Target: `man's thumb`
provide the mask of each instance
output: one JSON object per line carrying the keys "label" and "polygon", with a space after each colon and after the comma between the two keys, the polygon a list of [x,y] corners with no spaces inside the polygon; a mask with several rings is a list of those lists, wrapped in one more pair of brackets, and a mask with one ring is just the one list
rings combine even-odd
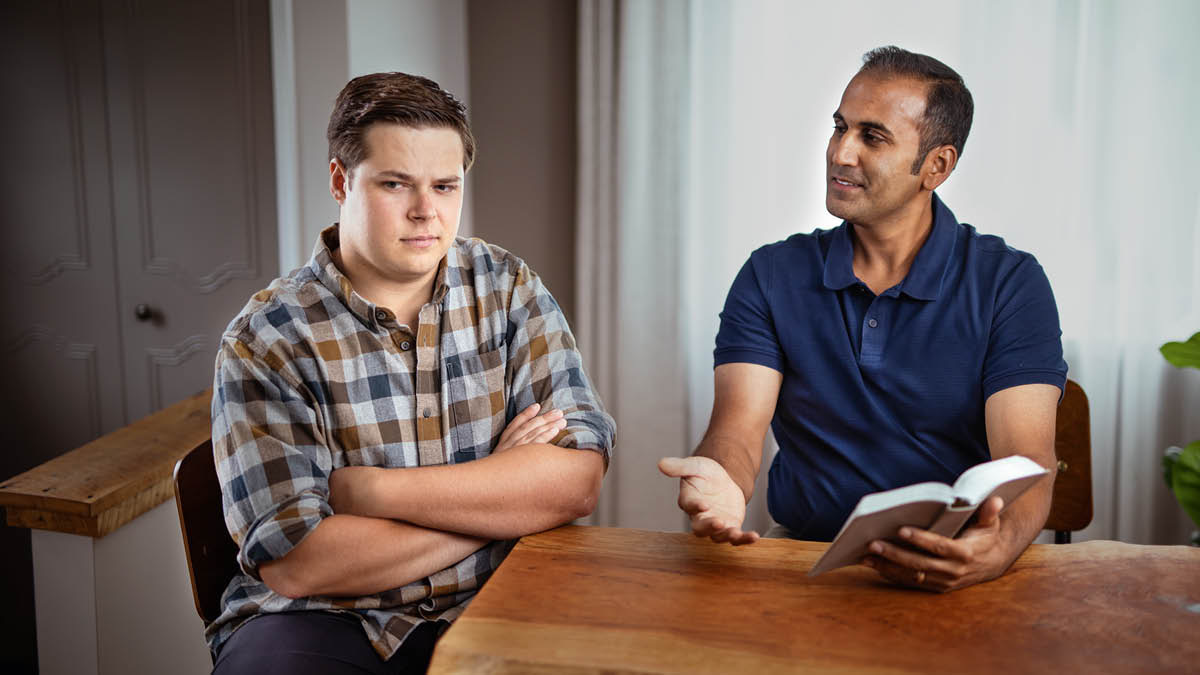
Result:
{"label": "man's thumb", "polygon": [[680,478],[698,474],[696,458],[692,457],[683,458],[681,457],[664,457],[658,461],[658,467],[661,472],[667,476]]}
{"label": "man's thumb", "polygon": [[1002,498],[998,497],[992,497],[983,504],[979,512],[978,518],[976,522],[976,526],[991,527],[998,519],[998,517],[1004,506],[1004,502]]}

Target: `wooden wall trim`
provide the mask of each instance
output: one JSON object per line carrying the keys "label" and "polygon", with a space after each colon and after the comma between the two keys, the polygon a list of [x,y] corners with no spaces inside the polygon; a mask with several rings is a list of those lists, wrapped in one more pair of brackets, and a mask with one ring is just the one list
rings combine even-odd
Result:
{"label": "wooden wall trim", "polygon": [[10,526],[25,527],[100,538],[173,497],[172,474],[174,464],[191,450],[211,437],[210,390],[206,391],[173,405],[0,483],[0,505],[6,510],[6,521]]}

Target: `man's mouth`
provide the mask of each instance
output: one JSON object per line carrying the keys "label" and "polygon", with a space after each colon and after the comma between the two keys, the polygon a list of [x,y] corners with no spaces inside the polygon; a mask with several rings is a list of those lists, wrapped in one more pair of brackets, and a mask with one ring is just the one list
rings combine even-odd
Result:
{"label": "man's mouth", "polygon": [[861,188],[863,185],[853,182],[835,176],[831,178],[831,182],[836,185],[845,188]]}
{"label": "man's mouth", "polygon": [[437,243],[438,237],[431,235],[418,235],[418,236],[403,238],[401,240],[404,244],[418,248],[427,248],[432,246]]}

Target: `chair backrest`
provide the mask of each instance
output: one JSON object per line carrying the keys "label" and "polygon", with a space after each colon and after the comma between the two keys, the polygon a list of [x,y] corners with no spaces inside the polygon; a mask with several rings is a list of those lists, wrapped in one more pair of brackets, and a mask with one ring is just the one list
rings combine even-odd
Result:
{"label": "chair backrest", "polygon": [[177,463],[174,470],[174,489],[196,610],[206,625],[212,622],[221,612],[220,599],[228,583],[240,569],[236,560],[238,549],[225,527],[220,486],[215,468],[212,445],[210,439],[196,447]]}
{"label": "chair backrest", "polygon": [[1090,417],[1087,397],[1079,384],[1072,380],[1067,380],[1065,391],[1057,412],[1055,447],[1058,463],[1050,512],[1044,529],[1054,530],[1056,543],[1070,543],[1070,532],[1081,530],[1091,522],[1093,514],[1091,471]]}

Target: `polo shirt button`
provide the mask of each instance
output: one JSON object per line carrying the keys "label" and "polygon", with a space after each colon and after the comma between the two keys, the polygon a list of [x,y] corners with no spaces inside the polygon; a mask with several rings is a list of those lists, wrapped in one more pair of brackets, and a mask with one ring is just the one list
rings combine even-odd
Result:
{"label": "polo shirt button", "polygon": [[876,319],[873,318],[868,320],[868,326],[872,328],[873,328],[877,327],[878,323]]}
{"label": "polo shirt button", "polygon": [[387,313],[383,310],[377,310],[375,314],[376,319],[381,322],[386,321],[388,317]]}
{"label": "polo shirt button", "polygon": [[408,341],[403,341],[400,345],[401,350],[406,351],[408,351],[412,346],[410,342]]}
{"label": "polo shirt button", "polygon": [[423,416],[424,418],[428,418],[432,415],[430,409],[426,408],[423,412]]}

